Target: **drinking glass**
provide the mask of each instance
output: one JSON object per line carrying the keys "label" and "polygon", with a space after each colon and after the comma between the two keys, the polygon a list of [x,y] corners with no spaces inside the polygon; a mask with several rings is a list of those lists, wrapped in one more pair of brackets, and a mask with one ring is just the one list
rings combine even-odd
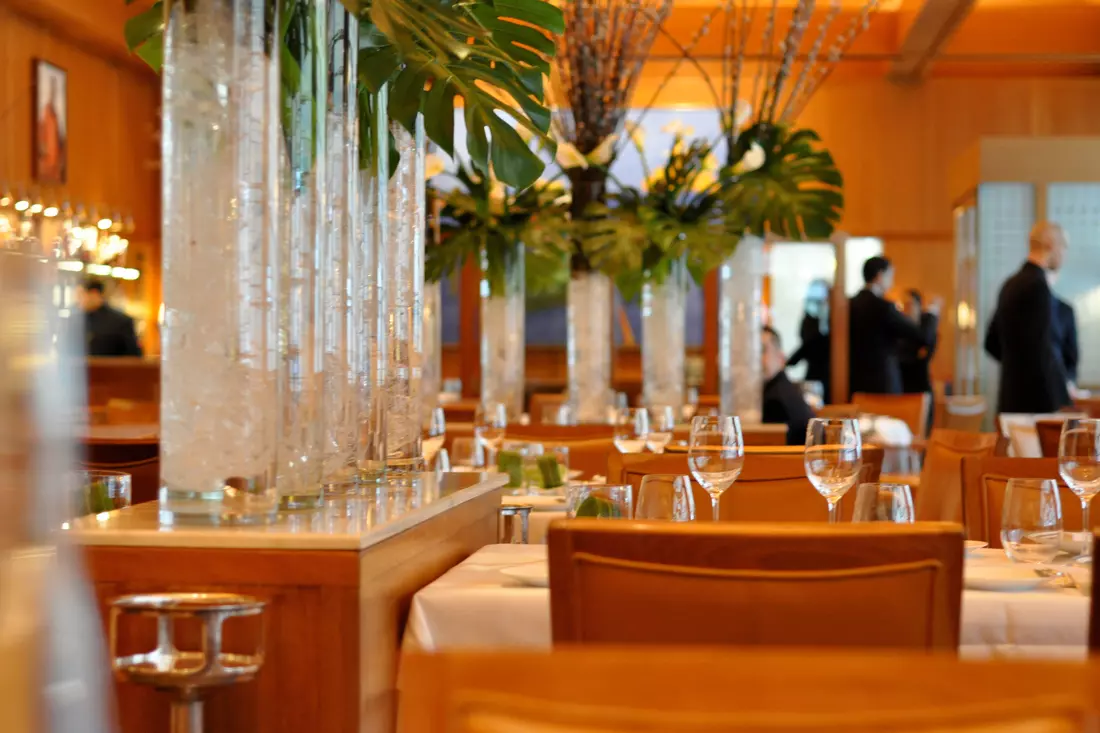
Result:
{"label": "drinking glass", "polygon": [[690,421],[696,414],[698,410],[699,394],[698,388],[694,387],[690,387],[686,389],[685,402],[681,409],[681,416],[685,422]]}
{"label": "drinking glass", "polygon": [[655,454],[662,454],[667,444],[671,441],[676,423],[675,413],[672,406],[657,406],[650,409],[650,429],[646,441],[646,448]]}
{"label": "drinking glass", "polygon": [[99,514],[130,506],[132,499],[132,477],[130,473],[120,471],[100,470],[87,470],[78,472],[78,483],[73,497],[72,516],[77,517],[92,514]]}
{"label": "drinking glass", "polygon": [[719,521],[719,501],[721,496],[738,478],[744,464],[744,443],[739,416],[696,416],[692,421],[688,452],[689,469],[696,480],[710,495],[713,521]]}
{"label": "drinking glass", "polygon": [[1090,519],[1090,504],[1094,496],[1100,492],[1100,420],[1081,418],[1069,418],[1063,425],[1059,445],[1059,472],[1065,482],[1081,502],[1085,540],[1085,550],[1080,559],[1092,558],[1092,525]]}
{"label": "drinking glass", "polygon": [[635,515],[636,519],[664,520],[680,522],[695,520],[695,507],[689,476],[677,475],[651,474],[643,477],[639,493],[637,509]]}
{"label": "drinking glass", "polygon": [[805,467],[808,478],[818,492],[828,500],[829,523],[839,523],[839,502],[858,480],[862,464],[862,443],[858,420],[845,418],[813,418],[807,427]]}
{"label": "drinking glass", "polygon": [[474,430],[477,438],[495,456],[499,451],[503,442],[508,423],[508,413],[507,404],[500,402],[487,402],[479,406],[475,414]]}
{"label": "drinking glass", "polygon": [[486,458],[484,445],[479,439],[471,437],[456,437],[453,442],[451,448],[451,460],[452,466],[468,468],[475,468],[482,469],[486,467]]}
{"label": "drinking glass", "polygon": [[879,522],[910,523],[914,522],[913,502],[910,487],[905,484],[877,483],[863,483],[858,486],[853,518],[853,522]]}
{"label": "drinking glass", "polygon": [[503,442],[500,450],[496,456],[496,468],[502,473],[508,475],[509,481],[504,488],[523,489],[514,493],[525,493],[530,486],[528,479],[528,469],[530,458],[543,455],[543,448],[541,444],[514,440]]}
{"label": "drinking glass", "polygon": [[429,424],[422,441],[422,450],[426,466],[430,469],[436,456],[444,445],[446,432],[446,423],[445,414],[442,407],[436,407],[431,412]]}
{"label": "drinking glass", "polygon": [[614,429],[614,444],[621,453],[640,453],[645,450],[647,438],[649,433],[649,420],[648,411],[643,408],[625,408],[618,411]]}
{"label": "drinking glass", "polygon": [[1010,479],[1006,486],[1002,516],[1001,541],[1007,556],[1013,561],[1023,563],[1050,563],[1060,550],[1062,538],[1062,515],[1057,481],[1037,479]]}
{"label": "drinking glass", "polygon": [[550,425],[567,426],[576,424],[575,414],[571,405],[567,403],[562,403],[558,404],[550,404],[542,406],[541,411],[540,422],[545,425]]}
{"label": "drinking glass", "polygon": [[612,485],[593,483],[573,483],[566,488],[566,518],[598,518],[631,519],[633,515],[632,508],[633,503],[632,486]]}

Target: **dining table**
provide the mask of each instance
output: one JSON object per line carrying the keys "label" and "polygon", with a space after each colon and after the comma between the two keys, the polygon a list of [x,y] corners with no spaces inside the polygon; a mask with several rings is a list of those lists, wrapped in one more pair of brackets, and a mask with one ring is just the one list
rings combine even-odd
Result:
{"label": "dining table", "polygon": [[[483,649],[549,649],[552,645],[549,588],[533,584],[516,576],[545,574],[548,547],[534,543],[485,546],[414,595],[403,642],[403,650],[433,651]],[[1047,659],[1074,660],[1086,658],[1090,599],[1079,586],[1068,587],[1063,579],[1055,578],[1039,587],[1028,590],[1011,592],[965,588],[962,595],[960,655],[967,658],[1023,657]],[[1012,565],[1001,549],[984,549],[970,552],[966,559],[967,572]]]}

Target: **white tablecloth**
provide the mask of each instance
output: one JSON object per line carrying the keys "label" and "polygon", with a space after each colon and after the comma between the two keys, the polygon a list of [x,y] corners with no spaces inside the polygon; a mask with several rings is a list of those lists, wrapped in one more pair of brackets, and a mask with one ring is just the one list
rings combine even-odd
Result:
{"label": "white tablecloth", "polygon": [[[501,573],[499,569],[526,563],[547,562],[545,545],[491,545],[480,550],[414,596],[405,641],[406,649],[438,650],[476,647],[544,649],[552,645],[548,589],[524,587]],[[965,657],[1016,656],[1062,659],[1082,659],[1086,656],[1089,599],[1078,590],[1053,588],[1028,592],[1008,593],[964,590],[960,652]],[[978,561],[988,563],[1008,562],[999,551],[989,551]]]}

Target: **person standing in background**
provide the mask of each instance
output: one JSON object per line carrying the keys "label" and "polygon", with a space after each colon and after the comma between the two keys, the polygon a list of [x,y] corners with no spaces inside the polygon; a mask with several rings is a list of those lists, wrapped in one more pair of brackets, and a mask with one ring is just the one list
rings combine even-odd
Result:
{"label": "person standing in background", "polygon": [[781,341],[777,332],[769,326],[763,326],[762,331],[762,368],[765,381],[763,389],[762,422],[766,424],[786,424],[788,429],[787,434],[787,445],[805,445],[808,422],[815,416],[803,397],[801,390],[790,381],[784,371],[787,361],[782,349]]}
{"label": "person standing in background", "polygon": [[806,298],[805,314],[800,327],[801,344],[785,365],[792,368],[804,360],[807,364],[804,380],[820,382],[823,386],[822,398],[825,404],[830,404],[831,388],[831,340],[829,330],[829,309],[831,290],[827,282],[823,280],[815,280],[809,287]]}
{"label": "person standing in background", "polygon": [[1060,347],[1060,330],[1057,326],[1059,309],[1050,287],[1048,275],[1060,270],[1068,244],[1064,229],[1052,222],[1038,222],[1029,234],[1029,255],[1023,266],[1002,285],[995,311],[989,323],[984,345],[987,353],[1001,364],[997,409],[999,413],[1051,413],[1071,404],[1066,369]]}
{"label": "person standing in background", "polygon": [[903,390],[906,393],[921,393],[933,391],[930,375],[930,362],[934,355],[937,343],[937,334],[935,324],[930,325],[927,321],[935,317],[923,311],[923,297],[918,290],[912,289],[907,292],[905,315],[922,329],[922,333],[930,328],[932,337],[929,343],[924,346],[918,346],[911,342],[904,342],[901,346],[900,358]]}
{"label": "person standing in background", "polygon": [[93,278],[87,278],[82,283],[77,292],[78,301],[84,315],[84,334],[87,357],[143,356],[137,340],[133,319],[124,313],[110,306],[105,299],[103,282]]}
{"label": "person standing in background", "polygon": [[[1065,371],[1069,387],[1070,396],[1073,397],[1076,390],[1077,370],[1079,359],[1078,339],[1075,313],[1072,305],[1054,294],[1055,311],[1055,340]],[[1057,273],[1048,273],[1048,283],[1052,290],[1057,278]]]}
{"label": "person standing in background", "polygon": [[928,318],[922,318],[919,325],[902,314],[895,305],[883,297],[892,286],[894,273],[890,261],[884,257],[878,256],[868,259],[863,268],[865,287],[849,301],[849,393],[900,394],[903,388],[899,350],[904,344],[917,349],[926,348],[935,343],[940,301],[935,301],[927,309]]}

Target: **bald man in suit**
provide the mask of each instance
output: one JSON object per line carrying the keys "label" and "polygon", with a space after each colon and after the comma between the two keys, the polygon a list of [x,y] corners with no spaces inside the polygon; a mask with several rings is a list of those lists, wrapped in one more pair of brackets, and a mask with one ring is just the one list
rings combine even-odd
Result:
{"label": "bald man in suit", "polygon": [[1058,343],[1061,332],[1059,308],[1048,281],[1049,273],[1057,272],[1063,262],[1068,243],[1064,230],[1054,222],[1038,222],[1030,232],[1028,259],[1019,270],[1004,283],[998,297],[996,309],[988,327],[985,342],[985,351],[1002,365],[997,408],[1000,413],[1047,413],[1056,411],[1071,404],[1066,371]]}

